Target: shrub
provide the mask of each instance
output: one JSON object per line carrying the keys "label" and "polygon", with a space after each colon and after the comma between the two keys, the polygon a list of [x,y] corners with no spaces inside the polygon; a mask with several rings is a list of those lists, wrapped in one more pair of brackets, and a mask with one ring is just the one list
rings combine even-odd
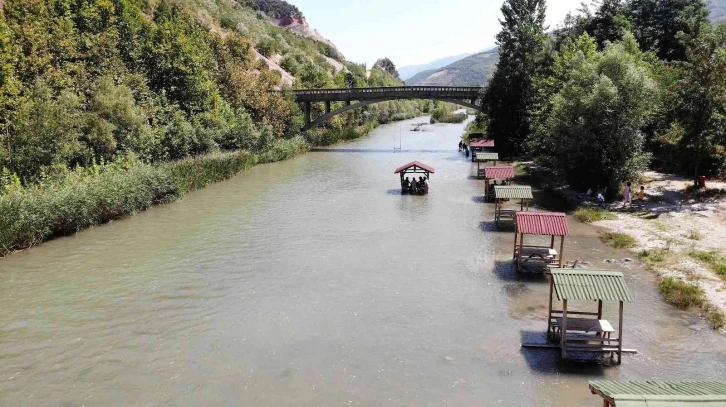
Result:
{"label": "shrub", "polygon": [[663,250],[644,250],[639,253],[639,257],[647,262],[651,266],[665,262],[670,252]]}
{"label": "shrub", "polygon": [[288,159],[305,152],[309,150],[309,145],[303,137],[299,136],[291,139],[279,139],[274,142],[271,149],[259,155],[259,163],[269,163]]}
{"label": "shrub", "polygon": [[671,277],[667,277],[660,280],[658,284],[659,291],[664,297],[667,302],[679,308],[685,309],[694,306],[701,306],[705,300],[705,295],[702,289],[695,285]]}
{"label": "shrub", "polygon": [[716,329],[720,329],[726,327],[726,315],[718,308],[708,303],[708,306],[704,306],[705,316],[707,322],[711,328]]}
{"label": "shrub", "polygon": [[699,260],[704,263],[713,271],[723,277],[726,277],[726,258],[714,252],[693,251],[688,254],[695,259]]}
{"label": "shrub", "polygon": [[630,248],[636,246],[637,242],[635,238],[629,235],[623,233],[613,232],[608,232],[602,235],[602,240],[616,248]]}
{"label": "shrub", "polygon": [[617,216],[605,210],[597,208],[586,207],[582,207],[577,209],[574,214],[575,219],[583,223],[592,223],[597,221],[606,220],[616,220]]}

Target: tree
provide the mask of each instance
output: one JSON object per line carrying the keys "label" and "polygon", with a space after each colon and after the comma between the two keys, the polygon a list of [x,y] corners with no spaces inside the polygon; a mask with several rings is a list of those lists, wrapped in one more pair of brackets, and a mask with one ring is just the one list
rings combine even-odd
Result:
{"label": "tree", "polygon": [[634,33],[642,50],[653,50],[659,58],[668,61],[681,61],[686,59],[686,47],[678,36],[679,32],[689,33],[694,30],[696,35],[698,30],[707,21],[708,11],[702,0],[631,0],[628,6],[628,14],[630,18]]}
{"label": "tree", "polygon": [[599,49],[603,49],[607,42],[613,42],[621,40],[625,32],[629,30],[629,22],[625,14],[625,6],[622,0],[602,0],[598,9],[593,18],[586,27],[586,32],[596,39]]}
{"label": "tree", "polygon": [[[676,86],[677,103],[676,112],[678,124],[676,129],[680,128],[680,145],[689,153],[694,171],[694,177],[698,177],[702,162],[721,145],[721,151],[726,140],[726,24],[714,29],[707,25],[702,25],[699,35],[684,35],[687,60],[679,64],[680,78]],[[718,163],[723,171],[724,162]]]}
{"label": "tree", "polygon": [[400,80],[400,76],[398,72],[394,63],[388,58],[381,58],[383,59],[378,59],[374,65],[374,68],[378,68],[383,70],[388,73],[396,79]]}
{"label": "tree", "polygon": [[603,52],[594,52],[594,40],[587,39],[570,48],[569,61],[562,58],[555,64],[568,68],[559,92],[552,99],[552,112],[550,117],[546,118],[545,131],[533,140],[534,146],[541,155],[536,160],[542,165],[552,170],[571,186],[585,188],[597,185],[608,187],[608,196],[614,196],[622,182],[633,179],[637,173],[645,169],[650,157],[644,150],[644,137],[641,131],[658,100],[658,89],[651,76],[650,67],[637,47],[637,43],[631,34],[626,33],[623,42],[607,45]]}
{"label": "tree", "polygon": [[544,25],[546,8],[544,0],[506,0],[501,9],[504,17],[500,22],[503,30],[497,35],[500,59],[484,96],[484,104],[489,121],[488,132],[489,136],[495,139],[500,152],[507,156],[522,153],[524,149],[524,142],[530,133],[530,126],[533,112],[536,108],[537,98],[534,82],[536,77],[542,74],[547,64],[546,49],[545,45],[547,38]]}

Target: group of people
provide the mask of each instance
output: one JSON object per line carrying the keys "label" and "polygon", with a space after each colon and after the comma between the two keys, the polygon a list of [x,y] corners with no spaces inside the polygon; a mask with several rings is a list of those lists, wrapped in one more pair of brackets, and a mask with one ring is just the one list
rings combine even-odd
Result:
{"label": "group of people", "polygon": [[496,179],[492,184],[490,184],[487,186],[488,190],[487,192],[491,194],[494,194],[495,188],[495,186],[499,185],[504,186],[509,185],[509,182],[506,180],[502,180],[501,184],[497,184],[497,183]]}
{"label": "group of people", "polygon": [[[587,192],[587,197],[593,197],[596,203],[600,204],[604,204],[605,200],[604,193],[606,192],[607,188],[600,190],[598,186],[594,188],[590,188]],[[631,205],[633,196],[632,187],[632,182],[627,182],[624,188],[623,193],[624,200],[622,205]],[[645,201],[646,195],[645,191],[645,187],[641,185],[639,190],[636,195],[639,201]]]}
{"label": "group of people", "polygon": [[469,157],[470,153],[469,149],[466,143],[462,140],[460,141],[458,146],[459,152],[464,151],[467,158]]}
{"label": "group of people", "polygon": [[412,194],[428,194],[428,185],[425,178],[422,176],[417,179],[413,176],[413,180],[409,180],[409,176],[404,180],[402,186],[403,191]]}

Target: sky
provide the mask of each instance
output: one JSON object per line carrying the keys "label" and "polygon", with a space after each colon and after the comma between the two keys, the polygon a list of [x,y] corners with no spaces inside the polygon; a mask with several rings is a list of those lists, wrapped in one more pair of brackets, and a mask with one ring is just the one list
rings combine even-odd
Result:
{"label": "sky", "polygon": [[[397,67],[427,63],[446,56],[478,52],[495,45],[495,36],[500,30],[500,24],[502,0],[286,0],[298,7],[305,16],[308,24],[334,43],[349,61],[361,63],[366,62],[370,68],[378,58],[389,57]],[[582,0],[549,0],[547,8],[547,22],[551,29],[562,21],[567,13],[576,10]]]}

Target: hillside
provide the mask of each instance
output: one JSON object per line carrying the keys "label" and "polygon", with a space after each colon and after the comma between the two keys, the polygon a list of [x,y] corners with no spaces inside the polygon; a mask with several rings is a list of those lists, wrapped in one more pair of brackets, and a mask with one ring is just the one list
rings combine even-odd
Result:
{"label": "hillside", "polygon": [[397,68],[401,78],[405,81],[422,72],[435,70],[437,69],[453,63],[469,56],[473,55],[473,53],[468,53],[441,58],[426,64],[411,65]]}
{"label": "hillside", "polygon": [[709,17],[712,21],[717,22],[726,22],[726,0],[711,0],[710,4],[707,6],[711,13]]}
{"label": "hillside", "polygon": [[405,81],[407,85],[414,86],[477,86],[485,84],[494,71],[497,62],[499,58],[497,48],[490,50],[467,57],[438,69],[430,70],[422,72]]}

